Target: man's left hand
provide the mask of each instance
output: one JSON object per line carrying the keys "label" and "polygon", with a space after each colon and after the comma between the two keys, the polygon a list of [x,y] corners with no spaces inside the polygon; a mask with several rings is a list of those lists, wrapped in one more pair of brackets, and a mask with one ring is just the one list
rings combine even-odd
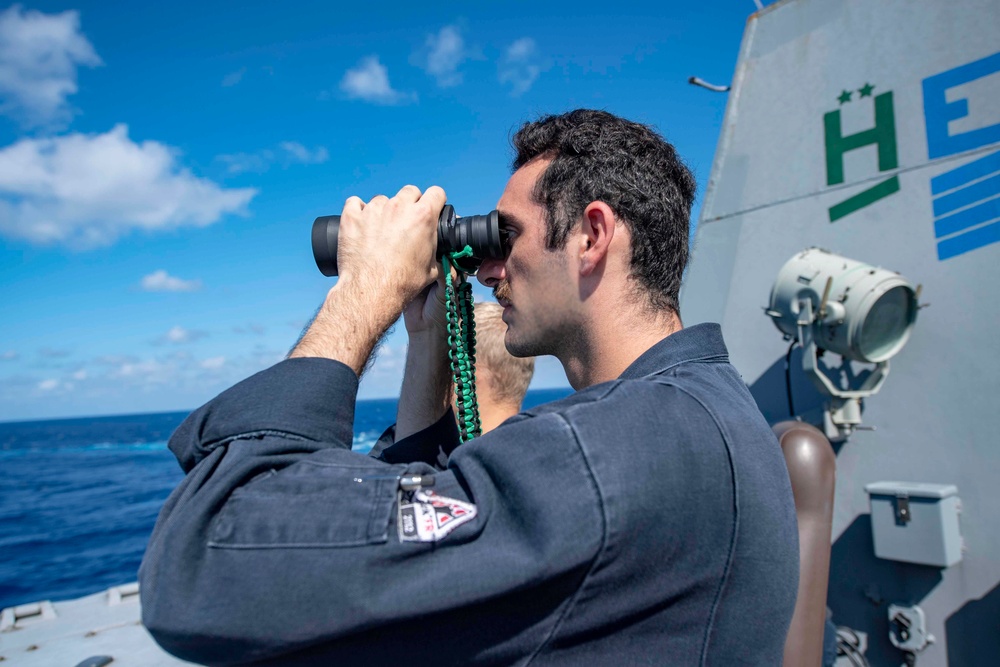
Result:
{"label": "man's left hand", "polygon": [[[416,186],[406,185],[392,199],[381,196],[374,197],[367,204],[357,197],[350,197],[345,204],[340,223],[338,253],[339,285],[356,282],[367,286],[375,299],[385,299],[394,306],[395,316],[422,290],[436,278],[439,272],[435,258],[437,242],[437,222],[446,199],[444,190],[434,185],[422,194]],[[372,303],[368,307],[379,307],[381,303]]]}
{"label": "man's left hand", "polygon": [[437,222],[446,200],[445,191],[435,186],[422,193],[414,186],[404,186],[392,199],[380,195],[365,203],[355,196],[347,200],[341,217],[338,248],[339,278],[307,332],[292,351],[289,357],[323,357],[342,362],[361,374],[378,340],[409,303],[434,281],[440,272],[435,259],[437,239]]}

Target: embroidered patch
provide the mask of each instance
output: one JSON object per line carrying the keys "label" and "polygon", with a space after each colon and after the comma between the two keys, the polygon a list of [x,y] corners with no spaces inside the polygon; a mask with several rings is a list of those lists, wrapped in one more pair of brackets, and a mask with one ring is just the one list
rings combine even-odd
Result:
{"label": "embroidered patch", "polygon": [[420,489],[410,492],[399,492],[397,526],[400,541],[433,542],[441,540],[461,525],[473,519],[477,513],[476,505],[438,495],[432,491]]}

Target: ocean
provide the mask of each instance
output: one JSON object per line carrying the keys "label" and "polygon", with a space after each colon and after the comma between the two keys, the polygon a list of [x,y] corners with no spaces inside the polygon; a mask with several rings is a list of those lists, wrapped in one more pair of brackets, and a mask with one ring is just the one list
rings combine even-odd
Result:
{"label": "ocean", "polygon": [[[165,443],[188,412],[166,413],[6,423],[0,423],[0,609],[33,601],[71,599],[135,580],[146,544],[162,504],[184,475]],[[386,427],[395,419],[396,399],[357,401],[354,429],[354,450],[367,453]],[[571,392],[568,388],[530,391],[525,399],[526,408],[561,398]]]}

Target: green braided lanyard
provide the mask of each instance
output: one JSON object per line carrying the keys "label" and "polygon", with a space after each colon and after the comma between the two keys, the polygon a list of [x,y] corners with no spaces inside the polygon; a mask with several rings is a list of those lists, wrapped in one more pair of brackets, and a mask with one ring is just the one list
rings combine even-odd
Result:
{"label": "green braided lanyard", "polygon": [[[460,434],[463,443],[482,434],[475,380],[475,330],[472,287],[467,278],[467,272],[459,266],[456,260],[472,256],[472,248],[467,245],[462,251],[443,254],[442,265],[446,282],[445,295],[450,367],[455,390]],[[456,267],[457,279],[453,281],[451,267]]]}

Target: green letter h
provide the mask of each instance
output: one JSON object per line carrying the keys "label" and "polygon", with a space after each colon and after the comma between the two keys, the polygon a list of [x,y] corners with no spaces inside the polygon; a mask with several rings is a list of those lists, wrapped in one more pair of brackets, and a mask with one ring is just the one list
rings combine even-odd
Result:
{"label": "green letter h", "polygon": [[875,114],[875,127],[844,137],[842,134],[840,109],[824,114],[827,176],[827,185],[836,185],[844,182],[843,155],[852,150],[872,144],[877,144],[879,172],[898,167],[892,91],[878,95],[874,98]]}

